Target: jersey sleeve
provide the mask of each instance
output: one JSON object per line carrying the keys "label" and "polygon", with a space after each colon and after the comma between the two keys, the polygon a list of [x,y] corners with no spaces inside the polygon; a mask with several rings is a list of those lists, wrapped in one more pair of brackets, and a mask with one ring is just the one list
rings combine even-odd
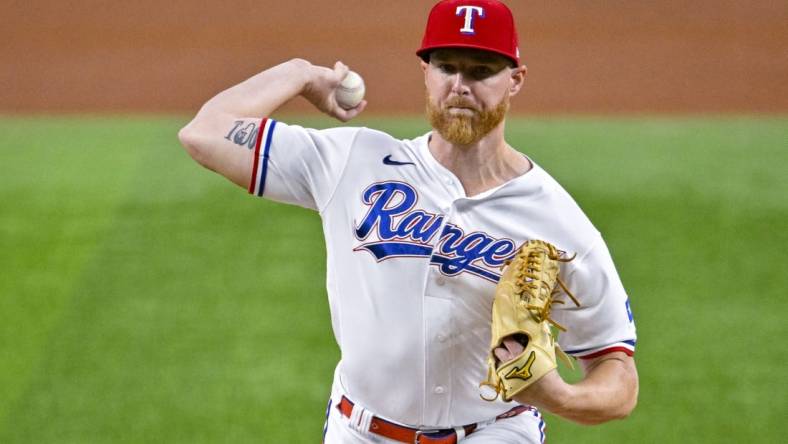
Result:
{"label": "jersey sleeve", "polygon": [[262,120],[256,142],[253,169],[249,190],[250,194],[280,202],[293,204],[319,211],[325,206],[330,199],[337,185],[349,158],[355,139],[361,128],[342,127],[323,130],[310,129],[295,125],[289,125],[269,118]]}
{"label": "jersey sleeve", "polygon": [[558,343],[565,352],[576,357],[589,359],[614,351],[622,351],[631,356],[634,352],[636,343],[636,333],[634,320],[627,295],[614,265],[607,246],[600,236],[584,256],[568,263],[564,269],[568,271],[564,281],[580,303],[580,307],[576,307],[570,300],[554,311],[553,316],[556,321],[566,327],[568,331],[559,333]]}

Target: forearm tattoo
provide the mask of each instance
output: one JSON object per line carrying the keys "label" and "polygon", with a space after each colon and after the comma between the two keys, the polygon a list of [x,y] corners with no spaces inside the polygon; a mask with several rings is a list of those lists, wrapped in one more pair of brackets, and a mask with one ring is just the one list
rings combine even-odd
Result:
{"label": "forearm tattoo", "polygon": [[248,149],[253,150],[255,147],[257,136],[259,129],[256,124],[252,122],[248,123],[243,120],[234,121],[234,125],[224,138],[242,147],[246,147]]}

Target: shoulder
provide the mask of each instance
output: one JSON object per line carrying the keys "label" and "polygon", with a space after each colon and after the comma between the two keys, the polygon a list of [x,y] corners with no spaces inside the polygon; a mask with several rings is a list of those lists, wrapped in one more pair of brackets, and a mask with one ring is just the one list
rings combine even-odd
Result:
{"label": "shoulder", "polygon": [[549,237],[553,239],[555,244],[567,251],[577,252],[578,256],[582,256],[600,240],[601,234],[578,203],[556,179],[540,166],[532,161],[533,167],[532,172],[535,186],[538,187],[536,200],[540,210],[547,219],[545,230],[549,232]]}
{"label": "shoulder", "polygon": [[338,129],[348,137],[352,134],[352,148],[358,161],[363,162],[365,158],[372,157],[376,158],[380,156],[406,154],[409,159],[415,156],[418,150],[416,148],[420,138],[412,139],[400,139],[386,132],[379,130],[366,127],[345,127]]}
{"label": "shoulder", "polygon": [[299,124],[293,124],[280,121],[274,121],[276,130],[278,136],[283,135],[288,135],[292,137],[303,137],[318,140],[340,140],[351,141],[356,138],[361,131],[366,128],[360,127],[354,127],[344,126],[340,127],[318,128],[306,127]]}
{"label": "shoulder", "polygon": [[387,146],[409,144],[413,141],[405,139],[400,139],[386,132],[379,130],[366,127],[357,127],[358,132],[357,143],[367,145],[371,145],[375,146],[380,145],[385,145]]}
{"label": "shoulder", "polygon": [[404,140],[400,140],[385,132],[361,126],[345,126],[325,128],[321,129],[306,127],[296,124],[289,124],[281,122],[277,122],[277,131],[291,134],[296,137],[308,137],[316,142],[339,143],[345,145],[382,146],[388,146],[407,143],[410,141]]}

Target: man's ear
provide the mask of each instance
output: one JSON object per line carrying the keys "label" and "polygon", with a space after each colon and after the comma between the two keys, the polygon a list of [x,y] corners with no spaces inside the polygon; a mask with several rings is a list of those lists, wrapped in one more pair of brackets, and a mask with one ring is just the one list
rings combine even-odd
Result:
{"label": "man's ear", "polygon": [[420,63],[424,76],[424,80],[426,85],[426,81],[427,71],[429,67],[429,63],[426,62],[422,59],[420,59]]}
{"label": "man's ear", "polygon": [[525,65],[521,65],[518,67],[513,69],[511,73],[511,77],[510,96],[516,95],[522,88],[526,79],[527,75],[527,68]]}

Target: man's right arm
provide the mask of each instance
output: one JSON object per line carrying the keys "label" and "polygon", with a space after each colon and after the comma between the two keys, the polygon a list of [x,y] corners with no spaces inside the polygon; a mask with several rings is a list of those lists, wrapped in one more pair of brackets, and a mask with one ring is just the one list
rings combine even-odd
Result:
{"label": "man's right arm", "polygon": [[220,93],[204,104],[193,120],[179,131],[179,140],[193,159],[205,167],[222,175],[241,187],[248,188],[252,174],[254,138],[262,117],[268,116],[292,98],[301,95],[323,112],[342,121],[350,120],[361,112],[366,105],[365,101],[354,109],[344,110],[336,103],[335,90],[348,71],[348,67],[338,61],[332,69],[313,65],[305,60],[293,59],[262,72]]}

